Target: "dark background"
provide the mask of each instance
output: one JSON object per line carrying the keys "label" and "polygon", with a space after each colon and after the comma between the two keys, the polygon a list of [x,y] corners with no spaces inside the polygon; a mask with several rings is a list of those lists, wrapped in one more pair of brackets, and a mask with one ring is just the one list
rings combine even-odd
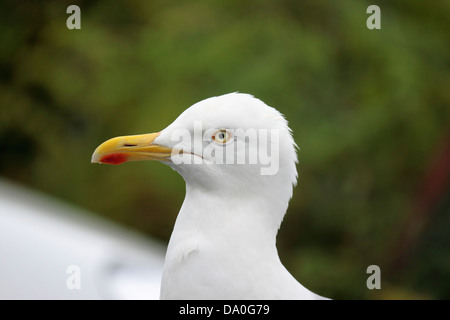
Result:
{"label": "dark background", "polygon": [[[450,46],[449,31],[450,1],[364,1],[358,0],[256,1],[105,1],[92,1],[1,1],[0,6],[0,175],[44,192],[167,243],[184,194],[184,182],[174,171],[159,163],[141,162],[114,166],[90,164],[90,156],[98,144],[113,136],[156,132],[167,126],[186,108],[204,98],[236,91],[251,93],[282,112],[288,119],[299,148],[299,182],[277,239],[282,261],[297,279],[314,292],[336,299],[450,299],[450,196],[449,188],[450,138],[449,117],[450,95]],[[66,7],[75,3],[81,7],[81,30],[68,30]],[[381,9],[381,30],[368,30],[366,7],[376,3]],[[366,268],[373,263],[381,268],[381,290],[368,290]]]}

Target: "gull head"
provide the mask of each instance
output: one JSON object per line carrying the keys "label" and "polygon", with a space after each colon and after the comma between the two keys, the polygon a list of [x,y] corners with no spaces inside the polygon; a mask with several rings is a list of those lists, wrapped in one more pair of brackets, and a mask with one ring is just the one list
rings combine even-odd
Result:
{"label": "gull head", "polygon": [[182,175],[188,185],[210,191],[220,192],[224,195],[235,194],[251,196],[255,194],[255,188],[264,188],[267,192],[266,196],[283,193],[290,198],[297,179],[296,165],[297,161],[296,146],[286,120],[280,112],[249,94],[231,93],[199,101],[187,109],[172,123],[160,132],[112,138],[98,146],[92,157],[92,163],[118,164],[130,161],[156,160],[166,164]]}

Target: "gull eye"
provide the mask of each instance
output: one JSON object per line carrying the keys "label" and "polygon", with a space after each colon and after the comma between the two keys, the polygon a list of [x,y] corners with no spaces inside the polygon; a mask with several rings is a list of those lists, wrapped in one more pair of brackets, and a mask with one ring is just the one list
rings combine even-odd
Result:
{"label": "gull eye", "polygon": [[232,136],[231,133],[226,130],[222,129],[217,131],[212,135],[212,139],[216,142],[220,144],[224,144],[230,140]]}

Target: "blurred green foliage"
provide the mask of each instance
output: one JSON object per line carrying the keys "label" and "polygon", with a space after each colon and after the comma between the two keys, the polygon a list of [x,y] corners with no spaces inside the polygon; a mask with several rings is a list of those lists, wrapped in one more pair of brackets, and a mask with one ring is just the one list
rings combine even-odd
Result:
{"label": "blurred green foliage", "polygon": [[[174,171],[159,163],[132,163],[115,167],[90,164],[91,154],[98,144],[113,136],[153,132],[163,129],[190,105],[207,97],[237,91],[253,94],[286,115],[300,149],[299,181],[278,238],[281,259],[297,279],[313,291],[335,299],[450,298],[450,229],[448,180],[443,193],[419,211],[421,193],[427,190],[424,178],[433,158],[448,139],[450,95],[450,45],[448,28],[450,1],[312,1],[166,1],[156,0],[97,1],[2,1],[0,7],[0,174],[51,194],[165,241],[169,239],[176,215],[184,197],[184,182]],[[380,265],[382,272],[382,289],[370,291],[366,286],[366,267],[372,264]],[[72,3],[81,7],[81,30],[68,30],[66,9]],[[381,7],[381,30],[368,30],[366,9],[372,3]]]}

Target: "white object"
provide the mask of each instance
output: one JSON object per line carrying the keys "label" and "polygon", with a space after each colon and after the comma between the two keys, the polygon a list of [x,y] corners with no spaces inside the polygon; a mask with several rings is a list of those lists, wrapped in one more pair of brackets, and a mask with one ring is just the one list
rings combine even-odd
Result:
{"label": "white object", "polygon": [[50,198],[24,188],[0,178],[0,299],[158,299],[159,295],[164,253],[161,245],[135,233],[98,218]]}
{"label": "white object", "polygon": [[[143,135],[113,138],[100,145],[93,154],[92,162],[117,164],[133,160],[158,160],[169,165],[186,180],[186,196],[176,221],[166,255],[161,288],[161,299],[323,299],[297,282],[281,263],[276,246],[276,235],[286,211],[297,177],[295,144],[286,120],[277,110],[248,94],[232,93],[222,96],[209,98],[195,104],[182,113],[174,122],[161,132]],[[234,156],[221,163],[224,148],[235,151]],[[263,155],[271,155],[270,162],[259,161],[251,163],[250,158],[262,160]],[[257,132],[258,144],[247,136],[247,132]],[[272,167],[267,170],[268,162]]]}

